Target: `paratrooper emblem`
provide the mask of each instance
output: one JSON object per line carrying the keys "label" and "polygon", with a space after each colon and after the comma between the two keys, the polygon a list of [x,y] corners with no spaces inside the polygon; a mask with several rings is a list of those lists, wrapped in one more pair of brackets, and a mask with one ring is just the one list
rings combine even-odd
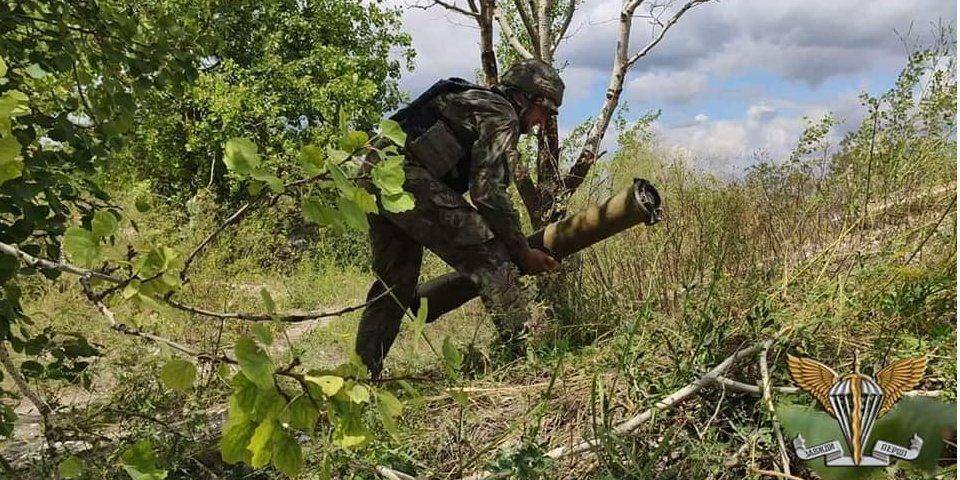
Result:
{"label": "paratrooper emblem", "polygon": [[888,466],[891,456],[912,461],[919,455],[923,440],[915,433],[908,448],[881,440],[876,441],[870,456],[864,456],[865,447],[877,419],[889,411],[902,395],[918,384],[923,377],[927,362],[925,357],[910,358],[895,362],[878,372],[875,379],[859,372],[859,360],[855,357],[854,373],[840,377],[832,369],[812,359],[788,356],[788,365],[791,376],[799,387],[814,396],[828,413],[837,419],[847,443],[851,456],[843,456],[843,450],[838,440],[807,448],[802,436],[798,435],[793,443],[798,457],[804,460],[825,456],[826,466]]}

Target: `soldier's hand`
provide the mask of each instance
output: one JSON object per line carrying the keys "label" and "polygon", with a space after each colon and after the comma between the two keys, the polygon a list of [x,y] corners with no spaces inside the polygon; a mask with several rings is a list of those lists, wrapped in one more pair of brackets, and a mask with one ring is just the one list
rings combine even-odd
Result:
{"label": "soldier's hand", "polygon": [[532,248],[527,250],[520,254],[520,266],[524,273],[533,275],[538,274],[555,269],[559,266],[559,262],[542,250]]}

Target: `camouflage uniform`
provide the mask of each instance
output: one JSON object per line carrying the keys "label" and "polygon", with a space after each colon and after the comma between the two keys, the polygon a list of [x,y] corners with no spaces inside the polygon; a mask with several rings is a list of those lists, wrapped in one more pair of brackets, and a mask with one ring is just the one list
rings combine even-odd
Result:
{"label": "camouflage uniform", "polygon": [[[492,90],[478,88],[436,96],[431,106],[442,112],[445,121],[460,137],[474,140],[465,158],[446,178],[438,179],[415,160],[408,157],[405,163],[406,182],[403,188],[415,197],[415,207],[410,211],[369,216],[373,269],[379,280],[374,282],[368,294],[368,301],[377,298],[388,287],[393,290],[367,307],[361,318],[356,343],[356,351],[375,376],[382,370],[382,361],[398,333],[404,311],[414,303],[424,247],[428,248],[456,270],[479,286],[483,303],[493,319],[503,340],[512,342],[522,336],[523,326],[528,317],[529,293],[521,287],[519,271],[514,262],[516,254],[528,246],[521,232],[519,217],[506,191],[511,171],[517,156],[516,146],[520,130],[517,108],[502,94]],[[467,190],[473,206],[462,197]]]}

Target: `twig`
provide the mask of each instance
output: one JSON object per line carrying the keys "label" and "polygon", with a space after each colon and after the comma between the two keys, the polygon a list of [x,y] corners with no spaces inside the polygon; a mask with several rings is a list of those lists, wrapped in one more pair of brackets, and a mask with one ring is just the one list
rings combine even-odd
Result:
{"label": "twig", "polygon": [[767,360],[768,346],[765,346],[761,351],[759,357],[759,367],[761,375],[761,381],[763,402],[767,409],[771,417],[771,421],[780,452],[783,471],[786,475],[791,475],[790,465],[782,430],[778,419],[774,405],[770,386],[771,382]]}
{"label": "twig", "polygon": [[57,262],[33,256],[12,245],[0,242],[0,252],[16,257],[29,267],[51,270],[55,270],[80,276],[85,275],[102,280],[114,283],[121,283],[123,280],[104,273],[79,267],[66,263]]}
{"label": "twig", "polygon": [[108,320],[111,329],[124,334],[143,338],[155,342],[164,344],[187,355],[201,359],[213,360],[236,364],[237,361],[224,355],[213,355],[199,352],[187,346],[172,340],[124,324],[117,321],[115,315],[104,303],[102,299],[97,296],[91,287],[87,276],[82,276],[80,282],[87,297],[98,309],[104,317]]}
{"label": "twig", "polygon": [[331,311],[312,311],[297,313],[265,314],[260,314],[240,312],[217,312],[183,304],[172,299],[165,300],[170,306],[189,313],[222,319],[235,319],[253,321],[269,321],[274,320],[286,323],[296,323],[323,318],[339,316],[365,308],[389,293],[389,289],[372,299],[360,304],[354,305]]}
{"label": "twig", "polygon": [[265,197],[265,193],[262,193],[243,205],[223,222],[198,245],[191,252],[186,259],[179,275],[182,280],[186,278],[187,272],[197,255],[222,232],[229,226],[238,222],[248,213],[253,206],[257,204]]}
{"label": "twig", "polygon": [[45,426],[49,425],[48,415],[52,412],[52,408],[45,402],[40,397],[29,385],[25,378],[10,358],[5,342],[0,341],[0,362],[13,380],[15,384],[20,391],[37,409],[43,420]]}
{"label": "twig", "polygon": [[[223,319],[235,319],[253,321],[268,321],[276,319],[282,322],[295,323],[317,319],[338,316],[362,309],[391,291],[387,291],[366,302],[332,311],[312,311],[296,313],[280,313],[275,315],[238,312],[220,312],[207,310],[178,302],[170,298],[161,298],[160,300],[177,309],[199,315]],[[122,279],[100,272],[75,266],[64,262],[57,262],[33,256],[21,250],[15,246],[0,242],[0,253],[8,254],[20,259],[26,265],[33,268],[50,269],[72,274],[87,279],[95,278],[119,285],[129,283],[129,279]],[[101,300],[106,296],[102,294],[96,294],[91,287],[89,293]],[[107,289],[108,293],[115,293],[117,289]]]}

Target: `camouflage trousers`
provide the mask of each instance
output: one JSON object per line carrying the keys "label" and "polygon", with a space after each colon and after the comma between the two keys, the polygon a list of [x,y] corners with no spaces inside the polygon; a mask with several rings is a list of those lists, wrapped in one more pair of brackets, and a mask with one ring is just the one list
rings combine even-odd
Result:
{"label": "camouflage trousers", "polygon": [[[418,307],[415,291],[419,279],[424,247],[430,250],[461,274],[471,279],[479,288],[482,302],[497,327],[501,340],[511,344],[522,338],[524,326],[529,317],[530,292],[521,282],[519,270],[512,261],[506,246],[497,239],[475,208],[448,186],[433,178],[423,167],[408,164],[405,168],[406,178],[405,189],[415,197],[415,207],[410,211],[369,216],[369,234],[372,251],[372,267],[377,277],[366,296],[372,303],[364,310],[359,324],[355,350],[375,377],[381,373],[383,360],[397,336],[406,309]],[[389,287],[390,293],[383,295]]]}

